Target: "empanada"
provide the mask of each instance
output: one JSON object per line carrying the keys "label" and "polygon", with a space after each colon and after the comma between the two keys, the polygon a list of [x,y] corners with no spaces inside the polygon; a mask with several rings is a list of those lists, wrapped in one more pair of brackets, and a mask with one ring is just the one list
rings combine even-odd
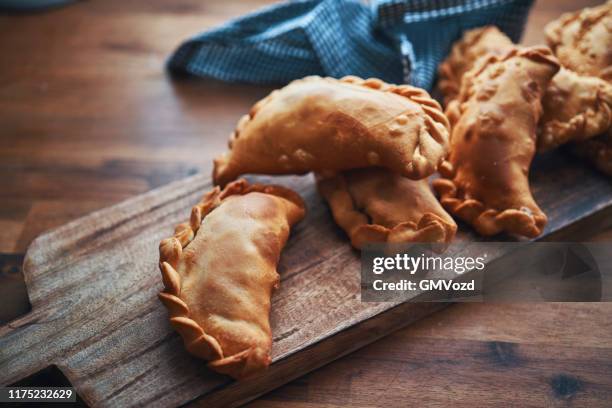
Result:
{"label": "empanada", "polygon": [[291,226],[305,215],[304,203],[296,192],[279,186],[249,185],[243,179],[230,184],[222,191],[217,187],[205,195],[202,201],[193,207],[190,222],[177,226],[174,237],[163,240],[160,245],[160,267],[165,288],[158,296],[168,310],[171,324],[182,337],[187,350],[196,356],[208,360],[212,369],[239,379],[250,376],[266,368],[270,363],[271,335],[269,316],[272,291],[279,286],[279,276],[276,270],[281,251],[287,241]]}
{"label": "empanada", "polygon": [[432,192],[426,179],[418,180],[411,180],[381,168],[368,168],[343,172],[329,178],[318,177],[317,182],[318,190],[327,201],[337,224],[347,233],[353,246],[358,249],[369,243],[427,242],[450,243],[456,232],[457,226],[451,217],[441,206]]}
{"label": "empanada", "polygon": [[501,56],[515,46],[509,38],[495,26],[485,26],[466,31],[463,35],[461,39],[455,42],[449,55],[439,66],[438,72],[439,78],[438,86],[444,97],[444,102],[445,106],[458,95],[463,75],[472,68],[474,64],[480,57],[491,54]]}
{"label": "empanada", "polygon": [[576,144],[572,146],[573,152],[589,161],[597,168],[605,174],[612,177],[612,130],[607,133],[599,136]]}
{"label": "empanada", "polygon": [[540,235],[548,219],[536,204],[531,194],[528,179],[529,168],[536,149],[536,127],[541,114],[541,98],[549,82],[560,66],[546,47],[523,48],[515,48],[502,57],[490,56],[481,60],[464,78],[459,97],[448,106],[447,113],[452,126],[450,159],[439,168],[443,178],[434,181],[433,186],[440,196],[442,205],[451,213],[471,224],[482,235],[488,236],[503,232],[530,237]]}
{"label": "empanada", "polygon": [[407,85],[390,85],[376,79],[363,80],[356,77],[346,77],[340,80],[330,78],[309,77],[293,82],[256,103],[248,114],[240,120],[229,142],[230,151],[215,160],[213,175],[215,183],[222,185],[244,173],[275,174],[302,174],[311,171],[328,174],[353,168],[383,166],[408,177],[419,179],[433,173],[447,154],[449,126],[440,106],[426,91]]}
{"label": "empanada", "polygon": [[612,84],[596,77],[579,75],[567,69],[562,68],[552,79],[542,100],[543,112],[539,127],[538,150],[544,151],[572,141],[582,141],[596,136],[608,131],[612,125]]}
{"label": "empanada", "polygon": [[558,19],[548,24],[545,28],[546,39],[562,66],[582,75],[596,76],[608,81],[612,81],[612,0],[599,6],[564,14]]}

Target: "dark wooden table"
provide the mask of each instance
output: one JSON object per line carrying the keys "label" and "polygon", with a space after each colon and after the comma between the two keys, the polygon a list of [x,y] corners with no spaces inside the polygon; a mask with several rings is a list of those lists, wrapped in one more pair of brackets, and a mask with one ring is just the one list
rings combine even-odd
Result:
{"label": "dark wooden table", "polygon": [[[20,267],[22,256],[31,240],[42,232],[87,213],[194,173],[211,171],[211,158],[225,148],[227,137],[241,114],[271,89],[261,87],[229,85],[209,80],[170,79],[164,70],[164,59],[183,38],[258,7],[270,1],[189,0],[169,1],[106,0],[81,2],[69,7],[35,15],[0,15],[0,183],[0,324],[29,310]],[[451,307],[258,399],[252,406],[305,407],[332,406],[449,406],[610,406],[612,402],[612,304],[462,304]],[[542,26],[563,12],[598,2],[583,0],[537,1],[529,21],[524,43],[542,43]],[[612,240],[612,230],[598,233],[583,232],[583,239]]]}

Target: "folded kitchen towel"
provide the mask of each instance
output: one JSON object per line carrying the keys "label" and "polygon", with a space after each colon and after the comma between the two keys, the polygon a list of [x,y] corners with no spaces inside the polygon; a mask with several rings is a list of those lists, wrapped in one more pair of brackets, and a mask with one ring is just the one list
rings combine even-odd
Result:
{"label": "folded kitchen towel", "polygon": [[181,44],[168,61],[168,68],[174,72],[185,72],[199,76],[207,76],[226,81],[265,84],[278,84],[309,75],[377,77],[391,83],[409,83],[430,90],[435,78],[437,66],[448,53],[454,41],[467,29],[490,24],[496,25],[516,42],[520,39],[532,0],[373,0],[369,6],[359,0],[306,0],[278,4],[229,22],[218,28],[197,35]]}

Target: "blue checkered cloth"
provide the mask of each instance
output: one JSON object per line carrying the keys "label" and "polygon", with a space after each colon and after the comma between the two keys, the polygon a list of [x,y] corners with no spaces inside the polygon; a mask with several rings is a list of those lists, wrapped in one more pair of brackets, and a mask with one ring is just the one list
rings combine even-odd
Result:
{"label": "blue checkered cloth", "polygon": [[490,24],[496,25],[516,42],[520,39],[533,0],[373,0],[370,6],[356,0],[306,0],[278,4],[232,21],[216,29],[199,34],[180,45],[167,62],[171,71],[216,78],[225,81],[264,84],[280,84],[309,75],[376,77],[392,83],[409,83],[427,89],[432,87],[438,65],[449,52],[453,42],[467,29]]}

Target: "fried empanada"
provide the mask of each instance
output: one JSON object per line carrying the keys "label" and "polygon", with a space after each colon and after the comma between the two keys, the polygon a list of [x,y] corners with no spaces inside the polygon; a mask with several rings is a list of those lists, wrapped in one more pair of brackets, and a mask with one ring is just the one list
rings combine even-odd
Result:
{"label": "fried empanada", "polygon": [[515,46],[509,38],[495,26],[486,26],[466,31],[463,35],[461,39],[454,43],[450,54],[440,65],[438,71],[439,79],[438,86],[444,97],[444,102],[445,106],[458,96],[463,75],[471,69],[476,61],[481,57],[489,54],[501,56]]}
{"label": "fried empanada", "polygon": [[411,180],[382,168],[367,168],[343,172],[329,178],[318,177],[317,182],[318,190],[327,201],[331,209],[335,221],[350,237],[352,245],[358,249],[369,243],[433,242],[438,243],[450,243],[455,235],[458,226],[443,208],[433,194],[426,179],[418,180]]}
{"label": "fried empanada", "polygon": [[433,173],[447,154],[449,126],[439,104],[424,90],[406,85],[390,85],[376,79],[363,80],[356,77],[346,77],[340,80],[330,78],[308,77],[293,82],[256,103],[248,114],[240,120],[229,142],[230,151],[215,160],[213,175],[215,184],[223,185],[244,173],[275,174],[302,174],[312,171],[329,174],[348,169],[375,166],[383,166],[408,177],[418,179]]}
{"label": "fried empanada", "polygon": [[579,156],[584,158],[590,162],[603,173],[611,177],[612,177],[612,130],[607,133],[599,136],[573,145],[572,151]]}
{"label": "fried empanada", "polygon": [[575,12],[563,14],[560,18],[548,24],[545,28],[546,39],[562,66],[582,75],[596,76],[608,81],[612,81],[612,0],[597,7],[583,9]]}
{"label": "fried empanada", "polygon": [[433,186],[440,196],[442,205],[451,213],[471,224],[480,235],[488,236],[503,232],[530,237],[540,235],[548,219],[537,205],[531,194],[528,179],[529,168],[536,149],[536,127],[541,114],[541,98],[549,82],[560,66],[546,47],[515,48],[502,57],[490,56],[481,60],[464,78],[459,97],[448,106],[447,113],[452,126],[450,159],[439,168],[443,178],[434,181]]}
{"label": "fried empanada", "polygon": [[538,151],[544,151],[572,141],[583,141],[604,133],[612,126],[612,84],[596,77],[579,75],[567,69],[562,68],[552,79],[542,100],[543,112],[539,127],[538,146]]}
{"label": "fried empanada", "polygon": [[279,186],[249,185],[243,179],[230,184],[222,191],[217,187],[205,195],[202,201],[193,208],[189,222],[177,226],[174,237],[163,240],[160,245],[160,267],[165,288],[158,296],[168,310],[171,324],[182,337],[186,348],[191,354],[209,361],[209,368],[239,379],[258,373],[269,365],[272,340],[269,318],[272,291],[279,286],[279,276],[276,270],[281,251],[287,241],[291,226],[303,218],[305,212],[304,203],[297,193]]}

